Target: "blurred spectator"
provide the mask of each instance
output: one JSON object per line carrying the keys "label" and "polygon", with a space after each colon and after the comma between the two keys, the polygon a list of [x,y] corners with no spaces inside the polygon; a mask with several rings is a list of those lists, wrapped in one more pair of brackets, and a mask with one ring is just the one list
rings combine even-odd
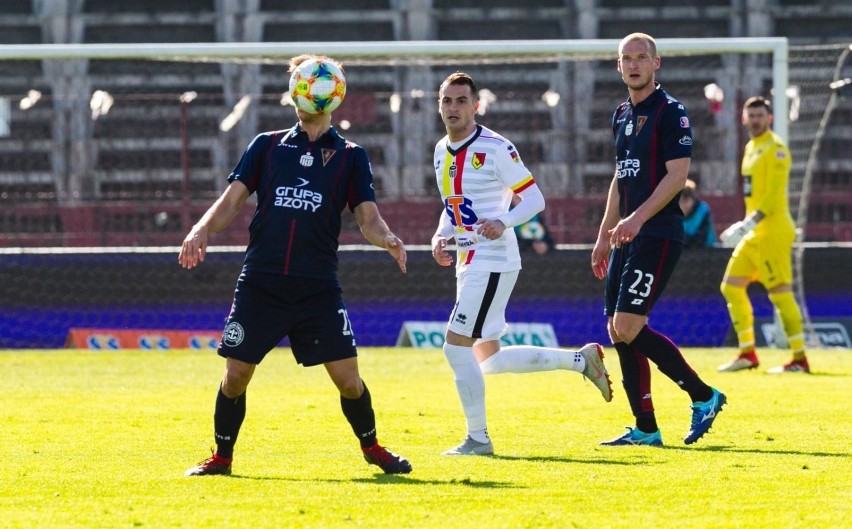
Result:
{"label": "blurred spectator", "polygon": [[554,243],[549,231],[541,215],[537,214],[528,221],[514,228],[518,240],[519,250],[524,251],[531,250],[540,255],[546,254],[553,248]]}
{"label": "blurred spectator", "polygon": [[685,249],[693,248],[712,247],[718,242],[713,226],[711,212],[707,203],[699,199],[696,190],[696,183],[689,178],[681,192],[679,204],[684,214],[684,225]]}

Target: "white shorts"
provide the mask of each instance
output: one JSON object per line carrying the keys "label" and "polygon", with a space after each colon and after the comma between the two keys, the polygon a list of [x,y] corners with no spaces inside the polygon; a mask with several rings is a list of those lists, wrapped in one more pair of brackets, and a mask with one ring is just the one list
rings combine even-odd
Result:
{"label": "white shorts", "polygon": [[500,338],[508,329],[505,314],[505,310],[519,274],[518,270],[507,272],[462,272],[457,278],[457,290],[456,303],[448,323],[448,329],[457,334],[486,341]]}

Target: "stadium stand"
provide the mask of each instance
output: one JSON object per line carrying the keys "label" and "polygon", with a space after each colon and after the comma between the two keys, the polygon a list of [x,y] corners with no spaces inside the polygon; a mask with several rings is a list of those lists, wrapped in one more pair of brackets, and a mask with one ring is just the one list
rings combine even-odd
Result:
{"label": "stadium stand", "polygon": [[[0,138],[0,246],[177,244],[188,226],[224,187],[224,179],[255,132],[291,126],[293,111],[278,104],[285,87],[284,64],[250,64],[174,62],[153,67],[145,61],[26,61],[0,61],[0,94],[9,104],[8,134]],[[617,38],[639,29],[660,38],[788,36],[793,46],[849,42],[852,6],[842,0],[683,0],[675,7],[662,0],[637,0],[628,6],[615,0],[540,0],[531,9],[513,0],[493,0],[485,7],[475,0],[348,0],[345,6],[326,0],[291,6],[274,0],[206,0],[122,2],[107,0],[6,0],[0,17],[0,44],[295,41],[472,40]],[[480,121],[513,139],[550,199],[546,217],[557,243],[592,242],[611,175],[611,139],[607,126],[613,107],[626,94],[610,60],[578,64],[461,65],[497,97]],[[335,115],[336,123],[350,123],[343,131],[370,151],[379,195],[389,221],[408,243],[427,243],[436,212],[430,161],[432,144],[442,132],[433,104],[435,86],[455,65],[351,68],[348,102]],[[769,85],[769,66],[752,57],[693,59],[668,57],[659,79],[687,105],[698,138],[692,170],[721,230],[741,215],[737,168],[744,137],[730,134],[742,98]],[[852,154],[847,149],[852,102],[843,98],[825,135],[810,197],[807,241],[851,240]],[[700,87],[723,78],[743,81],[720,114],[708,104]],[[789,131],[797,178],[802,178],[814,131],[793,123]],[[229,131],[220,130],[219,123],[247,93],[253,98],[241,120]],[[113,97],[112,109],[93,120],[89,100],[94,90],[104,90]],[[241,243],[249,215],[217,238],[219,244]],[[540,96],[555,86],[568,102],[550,108]],[[16,103],[32,89],[41,93],[41,101],[25,111]],[[394,92],[404,94],[402,113],[391,112],[387,101]],[[344,242],[361,242],[355,224],[345,227]],[[791,66],[791,75],[808,76],[805,66]],[[180,95],[195,92],[192,102],[181,102]],[[801,188],[793,186],[793,203]]]}

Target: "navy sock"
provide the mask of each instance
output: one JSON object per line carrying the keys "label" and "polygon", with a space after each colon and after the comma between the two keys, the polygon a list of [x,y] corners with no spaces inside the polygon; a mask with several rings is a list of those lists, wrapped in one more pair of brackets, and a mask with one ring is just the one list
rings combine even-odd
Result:
{"label": "navy sock", "polygon": [[636,419],[636,428],[647,433],[652,433],[658,430],[650,390],[650,370],[647,358],[635,351],[631,346],[624,342],[616,342],[614,346],[618,354],[623,377],[622,383],[633,414]]}
{"label": "navy sock", "polygon": [[660,371],[673,381],[682,389],[688,393],[692,401],[705,401],[712,398],[712,389],[704,383],[686,361],[681,352],[672,341],[665,336],[653,330],[646,324],[630,345],[634,349],[655,363]]}
{"label": "navy sock", "polygon": [[373,446],[376,442],[376,428],[375,415],[372,406],[370,393],[364,383],[364,391],[360,397],[356,399],[349,399],[345,398],[341,395],[340,400],[343,413],[359,440],[361,447],[368,447]]}
{"label": "navy sock", "polygon": [[217,396],[214,417],[214,434],[217,447],[216,454],[222,457],[229,458],[233,458],[233,449],[237,439],[238,434],[246,414],[246,392],[235,398],[229,398],[224,395],[220,387]]}

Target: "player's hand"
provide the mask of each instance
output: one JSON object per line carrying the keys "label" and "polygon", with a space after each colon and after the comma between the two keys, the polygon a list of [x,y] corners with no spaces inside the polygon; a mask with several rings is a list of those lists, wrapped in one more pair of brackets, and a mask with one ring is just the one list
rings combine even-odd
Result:
{"label": "player's hand", "polygon": [[632,214],[627,217],[620,220],[614,228],[607,231],[610,236],[609,245],[619,249],[624,244],[632,242],[638,234],[643,224],[643,222],[636,215]]}
{"label": "player's hand", "polygon": [[734,247],[756,226],[756,222],[750,218],[745,220],[736,222],[729,227],[720,234],[720,240],[725,247]]}
{"label": "player's hand", "polygon": [[435,236],[432,240],[432,255],[436,262],[441,266],[449,266],[453,264],[453,260],[452,256],[446,249],[448,242],[446,238],[439,236]]}
{"label": "player's hand", "polygon": [[608,259],[611,249],[604,238],[598,238],[592,252],[591,259],[591,265],[593,273],[597,279],[603,279],[606,277],[608,266]]}
{"label": "player's hand", "polygon": [[499,220],[480,219],[475,225],[478,226],[476,233],[490,240],[495,240],[500,238],[503,234],[506,228],[505,224]]}
{"label": "player's hand", "polygon": [[387,250],[396,261],[402,273],[407,273],[407,254],[402,240],[392,234],[386,235],[385,243],[385,247]]}
{"label": "player's hand", "polygon": [[191,269],[205,260],[208,241],[208,231],[206,226],[201,226],[195,225],[183,241],[178,258],[179,264],[186,269]]}

